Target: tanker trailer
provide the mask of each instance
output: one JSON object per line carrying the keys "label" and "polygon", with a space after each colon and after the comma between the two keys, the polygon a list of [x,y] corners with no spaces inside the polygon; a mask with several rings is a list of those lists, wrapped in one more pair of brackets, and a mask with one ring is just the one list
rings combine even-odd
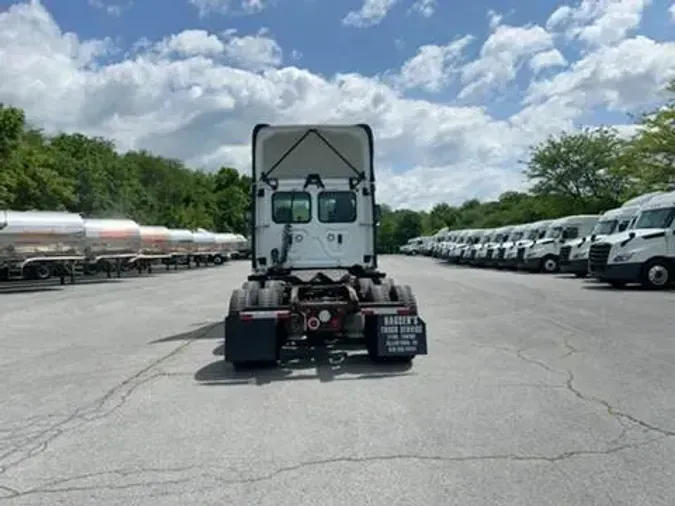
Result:
{"label": "tanker trailer", "polygon": [[84,272],[88,275],[93,275],[100,272],[106,272],[107,277],[111,277],[112,269],[116,271],[117,277],[121,277],[121,271],[129,261],[137,257],[142,248],[141,233],[140,227],[136,222],[126,219],[85,219],[85,251],[86,257],[84,265]]}
{"label": "tanker trailer", "polygon": [[236,241],[235,244],[235,257],[245,259],[250,257],[251,253],[251,247],[249,239],[244,236],[240,234],[235,234]]}
{"label": "tanker trailer", "polygon": [[209,261],[214,261],[217,248],[216,239],[216,235],[213,233],[201,228],[194,231],[193,234],[195,242],[195,250],[193,254],[193,258],[198,268],[202,264],[208,265]]}
{"label": "tanker trailer", "polygon": [[171,235],[169,229],[163,226],[140,226],[141,244],[140,252],[129,263],[132,265],[141,273],[146,269],[148,273],[152,273],[152,266],[157,263],[165,261],[171,258]]}
{"label": "tanker trailer", "polygon": [[189,269],[191,266],[191,258],[195,250],[195,240],[192,231],[185,229],[169,229],[170,235],[170,249],[171,257],[165,261],[168,270],[170,265],[173,265],[176,270],[179,265],[186,265]]}
{"label": "tanker trailer", "polygon": [[[229,233],[216,233],[216,245],[218,254],[222,256],[222,261],[229,261],[233,256],[235,252],[236,235]],[[218,264],[218,260],[214,258],[214,263]]]}
{"label": "tanker trailer", "polygon": [[62,285],[67,275],[74,281],[76,263],[80,262],[85,258],[84,247],[85,229],[83,217],[75,213],[42,211],[7,211],[0,211],[0,277],[5,280],[26,279],[46,280],[55,275],[60,276]]}

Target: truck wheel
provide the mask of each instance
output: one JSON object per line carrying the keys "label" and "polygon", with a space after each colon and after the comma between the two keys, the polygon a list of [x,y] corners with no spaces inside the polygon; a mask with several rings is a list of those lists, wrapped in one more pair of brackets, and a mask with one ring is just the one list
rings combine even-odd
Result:
{"label": "truck wheel", "polygon": [[393,289],[396,296],[395,301],[403,303],[409,309],[411,314],[416,315],[418,314],[418,308],[416,299],[409,285],[395,285]]}
{"label": "truck wheel", "polygon": [[367,297],[369,301],[377,303],[382,302],[389,302],[391,299],[388,292],[384,286],[380,285],[370,284],[370,290]]}
{"label": "truck wheel", "polygon": [[276,287],[266,287],[261,289],[258,293],[258,298],[257,305],[260,307],[271,308],[275,308],[281,306],[282,300],[283,292]]}
{"label": "truck wheel", "polygon": [[382,279],[381,284],[389,294],[390,298],[392,298],[395,296],[394,293],[395,280],[392,278],[386,278]]}
{"label": "truck wheel", "polygon": [[548,255],[542,259],[540,265],[540,272],[546,273],[548,274],[553,273],[558,271],[558,259],[552,255]]}
{"label": "truck wheel", "polygon": [[230,299],[229,308],[229,315],[237,315],[246,308],[254,306],[256,302],[253,292],[242,288],[238,288],[233,291]]}
{"label": "truck wheel", "polygon": [[45,264],[36,264],[33,268],[33,274],[37,280],[46,280],[52,277],[52,271],[49,265]]}
{"label": "truck wheel", "polygon": [[278,280],[269,280],[265,282],[264,287],[267,288],[273,288],[278,290],[282,290],[286,286],[285,285],[284,281]]}
{"label": "truck wheel", "polygon": [[374,285],[373,280],[369,278],[358,278],[358,291],[360,296],[362,300],[367,300],[370,295],[372,290],[372,286]]}
{"label": "truck wheel", "polygon": [[660,290],[666,288],[672,281],[672,268],[666,261],[659,259],[654,259],[647,262],[642,271],[640,282],[643,287],[652,290]]}
{"label": "truck wheel", "polygon": [[224,262],[224,260],[222,256],[220,255],[216,255],[213,257],[213,261],[214,265],[218,266],[223,264]]}

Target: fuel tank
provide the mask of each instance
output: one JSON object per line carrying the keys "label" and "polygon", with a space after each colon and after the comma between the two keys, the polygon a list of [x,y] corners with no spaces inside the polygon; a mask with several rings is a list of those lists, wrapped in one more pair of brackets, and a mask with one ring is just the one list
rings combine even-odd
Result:
{"label": "fuel tank", "polygon": [[171,236],[170,231],[167,227],[159,226],[140,226],[141,244],[141,254],[158,256],[169,255],[171,252]]}
{"label": "fuel tank", "polygon": [[185,229],[169,229],[170,235],[170,248],[172,253],[177,254],[182,254],[187,255],[193,253],[195,249],[195,239],[192,231]]}
{"label": "fuel tank", "polygon": [[77,257],[84,256],[85,246],[85,221],[79,214],[63,212],[39,211],[16,211],[6,210],[0,212],[0,260],[16,260],[43,257]]}
{"label": "fuel tank", "polygon": [[135,222],[131,220],[121,219],[85,219],[85,239],[87,256],[91,258],[101,257],[130,256],[139,254],[142,248],[141,227]]}

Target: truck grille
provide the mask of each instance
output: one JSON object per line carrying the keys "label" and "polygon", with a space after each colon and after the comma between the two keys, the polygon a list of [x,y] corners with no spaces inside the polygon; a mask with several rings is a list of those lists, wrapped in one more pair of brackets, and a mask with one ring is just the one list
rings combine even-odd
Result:
{"label": "truck grille", "polygon": [[607,243],[595,243],[590,246],[589,255],[589,269],[592,271],[604,271],[607,265],[611,247],[611,244]]}
{"label": "truck grille", "polygon": [[524,247],[520,247],[518,250],[517,256],[517,260],[519,261],[523,261],[525,256],[525,252],[526,248]]}
{"label": "truck grille", "polygon": [[505,252],[505,248],[501,247],[500,247],[497,252],[497,260],[503,260],[504,258]]}
{"label": "truck grille", "polygon": [[559,261],[560,264],[563,265],[568,263],[570,258],[571,250],[571,246],[567,245],[568,246],[562,246],[560,250]]}

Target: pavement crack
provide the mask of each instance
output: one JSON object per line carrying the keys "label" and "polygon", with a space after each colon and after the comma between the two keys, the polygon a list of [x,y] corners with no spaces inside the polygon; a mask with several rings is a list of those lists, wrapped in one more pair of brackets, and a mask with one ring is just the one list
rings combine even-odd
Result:
{"label": "pavement crack", "polygon": [[37,431],[32,435],[10,450],[0,455],[0,475],[30,459],[35,457],[46,451],[51,443],[64,433],[75,430],[88,423],[106,418],[122,407],[139,388],[161,377],[169,375],[169,373],[150,373],[163,363],[179,354],[194,342],[210,332],[221,323],[217,323],[207,327],[166,354],[155,360],[139,371],[111,388],[102,396],[88,405],[77,409],[72,413],[61,420]]}
{"label": "pavement crack", "polygon": [[549,456],[545,455],[497,454],[456,456],[405,454],[381,455],[357,457],[353,455],[306,461],[278,468],[269,472],[255,476],[227,479],[216,472],[221,471],[237,472],[231,468],[224,468],[182,477],[133,481],[129,483],[80,485],[70,483],[77,481],[114,476],[122,478],[138,476],[145,473],[162,474],[188,473],[198,470],[199,466],[190,466],[171,468],[122,469],[67,477],[52,481],[40,486],[23,491],[19,491],[5,487],[13,495],[0,497],[0,501],[32,495],[65,493],[100,490],[120,490],[182,484],[205,478],[216,480],[220,485],[246,485],[270,481],[282,475],[313,468],[341,464],[367,464],[401,461],[409,461],[458,464],[491,461],[501,461],[515,463],[525,463],[529,462],[555,464],[562,461],[576,458],[606,456],[648,445],[664,438],[660,436],[640,443],[620,444],[601,450],[573,450]]}

